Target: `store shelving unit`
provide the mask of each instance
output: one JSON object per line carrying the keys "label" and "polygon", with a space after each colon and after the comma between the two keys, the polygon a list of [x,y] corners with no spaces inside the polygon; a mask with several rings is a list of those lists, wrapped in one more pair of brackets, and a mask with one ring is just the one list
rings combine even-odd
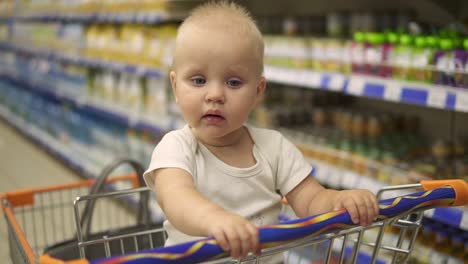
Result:
{"label": "store shelving unit", "polygon": [[468,112],[468,90],[464,89],[457,89],[449,86],[435,85],[413,82],[375,77],[355,74],[349,75],[338,73],[331,73],[274,66],[266,66],[265,73],[268,80],[276,83],[318,89],[340,92],[355,96],[366,97],[400,103],[412,104],[416,105],[463,112]]}
{"label": "store shelving unit", "polygon": [[10,75],[0,74],[0,76],[12,82],[25,89],[34,93],[39,96],[61,102],[73,107],[80,111],[96,115],[113,122],[115,122],[133,129],[142,129],[147,130],[153,133],[159,134],[174,128],[175,120],[166,116],[167,117],[156,117],[150,118],[144,115],[133,114],[126,109],[120,106],[108,103],[98,102],[94,99],[90,98],[71,96],[59,91],[54,91],[46,87],[32,83],[27,80]]}

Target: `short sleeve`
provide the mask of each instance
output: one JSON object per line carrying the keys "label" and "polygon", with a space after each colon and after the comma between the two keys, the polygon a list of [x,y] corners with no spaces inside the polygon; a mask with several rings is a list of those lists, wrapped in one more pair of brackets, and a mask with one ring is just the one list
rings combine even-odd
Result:
{"label": "short sleeve", "polygon": [[279,155],[277,173],[277,187],[280,191],[282,195],[286,195],[296,187],[300,183],[307,177],[313,173],[313,169],[311,164],[305,158],[298,148],[287,139],[281,135],[279,142]]}
{"label": "short sleeve", "polygon": [[161,168],[179,168],[185,170],[193,176],[194,167],[192,146],[190,138],[185,137],[181,130],[171,132],[165,135],[157,145],[153,151],[150,163],[148,168],[143,175],[145,181],[148,187],[154,190],[154,182],[152,177],[150,177],[152,172]]}

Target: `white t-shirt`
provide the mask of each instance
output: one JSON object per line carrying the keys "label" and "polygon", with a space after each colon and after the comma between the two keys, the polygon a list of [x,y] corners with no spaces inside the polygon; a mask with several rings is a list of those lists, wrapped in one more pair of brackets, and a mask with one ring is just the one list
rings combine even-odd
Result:
{"label": "white t-shirt", "polygon": [[[154,183],[150,176],[150,172],[162,168],[180,168],[192,175],[197,190],[208,199],[229,211],[245,217],[257,226],[262,226],[277,223],[281,207],[281,201],[282,197],[277,190],[284,196],[291,191],[311,173],[312,167],[295,146],[277,131],[250,127],[247,128],[254,142],[253,152],[256,162],[254,166],[247,168],[239,168],[228,165],[219,159],[202,144],[197,141],[187,124],[184,128],[167,133],[153,151],[151,162],[144,176],[147,185],[154,190]],[[164,226],[168,234],[167,246],[195,240],[201,238],[187,235],[177,230],[170,222],[166,220]]]}

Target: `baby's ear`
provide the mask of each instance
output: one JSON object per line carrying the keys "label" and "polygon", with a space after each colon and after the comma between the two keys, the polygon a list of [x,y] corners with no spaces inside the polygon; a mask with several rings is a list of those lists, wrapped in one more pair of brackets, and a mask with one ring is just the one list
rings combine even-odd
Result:
{"label": "baby's ear", "polygon": [[177,88],[176,81],[176,73],[174,71],[170,71],[170,81],[173,92],[176,102],[177,103],[178,103],[178,99],[176,91],[176,86]]}
{"label": "baby's ear", "polygon": [[263,76],[262,76],[259,83],[257,87],[257,99],[261,99],[260,98],[263,94],[266,88],[266,78]]}

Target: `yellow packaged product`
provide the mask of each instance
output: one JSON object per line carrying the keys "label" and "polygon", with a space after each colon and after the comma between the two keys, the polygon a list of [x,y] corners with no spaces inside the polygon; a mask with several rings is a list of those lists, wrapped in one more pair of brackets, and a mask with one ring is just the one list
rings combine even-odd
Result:
{"label": "yellow packaged product", "polygon": [[329,40],[324,40],[325,60],[324,66],[324,70],[334,72],[339,72],[341,68],[341,62],[343,50],[343,47],[339,40],[331,39],[327,39]]}
{"label": "yellow packaged product", "polygon": [[95,57],[96,53],[97,53],[96,48],[97,50],[97,38],[99,33],[99,29],[97,25],[89,25],[85,30],[85,47],[84,56],[91,58]]}
{"label": "yellow packaged product", "polygon": [[100,55],[99,58],[110,61],[122,61],[122,53],[124,53],[123,42],[121,38],[121,33],[120,26],[111,24],[102,26],[101,35],[98,39]]}
{"label": "yellow packaged product", "polygon": [[106,13],[116,13],[124,9],[122,8],[123,2],[127,1],[125,0],[102,0],[103,7],[102,11],[103,11]]}
{"label": "yellow packaged product", "polygon": [[117,77],[114,73],[110,71],[107,71],[103,73],[102,77],[103,99],[110,102],[117,102],[118,104],[118,99],[119,95],[117,91]]}
{"label": "yellow packaged product", "polygon": [[154,67],[159,67],[161,64],[162,50],[161,46],[162,46],[161,36],[160,31],[162,30],[158,27],[145,27],[144,32],[145,30],[144,39],[144,46],[142,62],[145,66]]}
{"label": "yellow packaged product", "polygon": [[175,40],[177,33],[177,26],[175,25],[166,25],[161,28],[162,45],[161,48],[162,50],[161,55],[162,53],[161,62],[161,66],[165,67],[169,67],[172,63],[172,59],[174,51],[175,45]]}
{"label": "yellow packaged product", "polygon": [[348,40],[345,41],[341,43],[342,47],[342,54],[340,62],[340,69],[339,71],[345,74],[351,74],[352,61],[351,60],[351,55],[352,41]]}
{"label": "yellow packaged product", "polygon": [[95,13],[101,11],[100,9],[102,5],[102,1],[92,0],[81,0],[83,1],[79,1],[79,4],[76,6],[76,10],[74,10],[78,13],[85,14]]}
{"label": "yellow packaged product", "polygon": [[124,46],[120,51],[123,61],[133,64],[138,64],[144,56],[145,39],[144,34],[144,26],[140,25],[133,25],[127,24],[122,27],[122,43]]}
{"label": "yellow packaged product", "polygon": [[295,68],[304,69],[308,67],[308,60],[307,56],[308,50],[308,40],[307,38],[299,37],[290,37],[284,40],[286,41],[284,42],[288,42],[289,50],[290,63],[289,67]]}
{"label": "yellow packaged product", "polygon": [[316,38],[312,38],[311,40],[312,58],[312,69],[316,71],[324,71],[325,69],[326,62],[325,51],[325,46],[326,46],[323,39]]}
{"label": "yellow packaged product", "polygon": [[166,77],[152,76],[151,75],[146,77],[146,79],[143,85],[143,92],[142,101],[146,114],[153,116],[156,115],[163,116],[167,115],[168,107],[168,99],[169,101],[167,86],[165,81]]}
{"label": "yellow packaged product", "polygon": [[161,12],[165,12],[167,9],[167,1],[163,0],[140,0],[138,5],[137,6],[139,12],[156,13],[156,12],[160,13]]}
{"label": "yellow packaged product", "polygon": [[130,109],[133,113],[137,114],[143,107],[142,103],[143,93],[143,86],[142,78],[136,75],[131,75],[130,77],[129,86],[125,88],[127,88],[126,104]]}
{"label": "yellow packaged product", "polygon": [[7,16],[13,12],[13,1],[9,0],[5,1],[0,1],[0,17]]}

